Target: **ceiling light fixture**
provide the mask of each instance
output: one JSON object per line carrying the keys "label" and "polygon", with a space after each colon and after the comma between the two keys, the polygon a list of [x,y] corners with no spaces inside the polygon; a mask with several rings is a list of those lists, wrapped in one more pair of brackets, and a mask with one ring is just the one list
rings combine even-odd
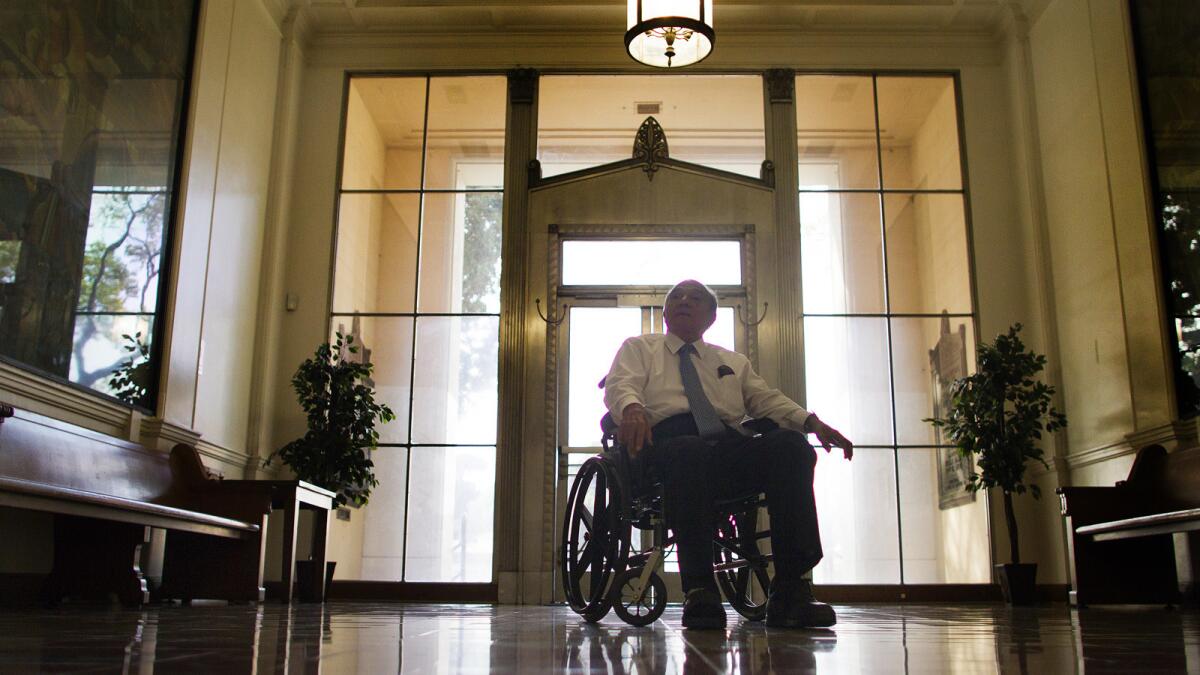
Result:
{"label": "ceiling light fixture", "polygon": [[664,68],[679,68],[699,62],[709,56],[715,43],[715,35],[712,18],[713,0],[628,0],[628,29],[625,35],[627,51],[633,59],[646,65]]}

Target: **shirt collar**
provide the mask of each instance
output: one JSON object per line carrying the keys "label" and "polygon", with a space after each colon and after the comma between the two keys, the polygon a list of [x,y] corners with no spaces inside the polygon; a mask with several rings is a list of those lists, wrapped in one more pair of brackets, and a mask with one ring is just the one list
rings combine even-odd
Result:
{"label": "shirt collar", "polygon": [[[669,351],[673,354],[678,354],[679,349],[686,343],[679,337],[672,333],[666,333],[665,343]],[[694,342],[693,344],[696,350],[696,353],[702,361],[709,351],[709,347],[702,339]]]}

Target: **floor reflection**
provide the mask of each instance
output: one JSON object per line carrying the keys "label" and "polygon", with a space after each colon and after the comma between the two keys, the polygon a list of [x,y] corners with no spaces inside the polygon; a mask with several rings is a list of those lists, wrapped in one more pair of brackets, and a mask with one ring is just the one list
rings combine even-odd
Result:
{"label": "floor reflection", "polygon": [[1160,607],[1093,608],[1076,612],[1062,605],[1017,609],[996,605],[867,605],[838,607],[840,622],[833,630],[772,630],[759,623],[733,621],[726,631],[684,631],[679,628],[679,607],[669,607],[663,619],[648,627],[634,629],[613,618],[588,625],[564,607],[538,607],[332,603],[325,605],[162,606],[139,611],[87,608],[0,610],[0,672],[79,672],[164,673],[187,672],[272,673],[414,673],[553,672],[655,675],[681,673],[1077,673],[1200,672],[1200,617],[1195,610],[1167,610]]}

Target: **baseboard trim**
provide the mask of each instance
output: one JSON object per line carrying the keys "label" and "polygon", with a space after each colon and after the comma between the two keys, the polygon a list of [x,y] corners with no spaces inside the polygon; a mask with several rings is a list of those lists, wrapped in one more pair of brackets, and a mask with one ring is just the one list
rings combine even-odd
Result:
{"label": "baseboard trim", "polygon": [[[861,584],[814,585],[814,593],[822,601],[836,603],[948,603],[1003,602],[1003,596],[999,584],[913,584],[909,585]],[[1038,600],[1042,602],[1066,602],[1069,589],[1067,584],[1039,584],[1037,588]]]}
{"label": "baseboard trim", "polygon": [[397,602],[437,602],[495,604],[498,599],[498,583],[423,583],[335,580],[328,591],[327,599],[334,600]]}
{"label": "baseboard trim", "polygon": [[24,606],[41,604],[40,592],[48,573],[0,573],[0,606]]}

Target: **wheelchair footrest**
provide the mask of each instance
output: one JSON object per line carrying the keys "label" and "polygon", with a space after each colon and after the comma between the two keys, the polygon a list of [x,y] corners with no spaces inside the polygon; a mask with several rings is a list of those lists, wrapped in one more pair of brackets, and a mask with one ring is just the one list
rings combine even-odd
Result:
{"label": "wheelchair footrest", "polygon": [[[714,572],[730,571],[748,566],[751,561],[744,559],[734,561],[725,563],[718,563],[713,565]],[[773,561],[773,554],[766,554],[756,559],[756,563],[760,561],[764,564]]]}

